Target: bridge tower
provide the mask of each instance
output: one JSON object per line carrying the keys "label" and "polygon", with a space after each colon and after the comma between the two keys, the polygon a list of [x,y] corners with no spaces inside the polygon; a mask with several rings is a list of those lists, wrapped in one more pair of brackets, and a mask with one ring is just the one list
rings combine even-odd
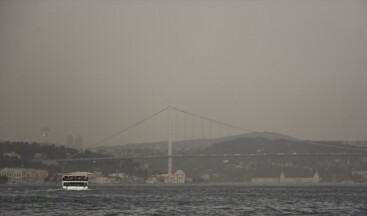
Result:
{"label": "bridge tower", "polygon": [[168,126],[167,130],[168,134],[168,175],[172,175],[172,137],[171,120],[171,107],[168,107]]}

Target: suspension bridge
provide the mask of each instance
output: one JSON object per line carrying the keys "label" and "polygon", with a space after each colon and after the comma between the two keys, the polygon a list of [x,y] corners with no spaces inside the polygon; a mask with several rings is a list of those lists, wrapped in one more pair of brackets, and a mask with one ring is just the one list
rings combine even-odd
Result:
{"label": "suspension bridge", "polygon": [[[257,131],[244,128],[231,124],[209,118],[173,107],[169,106],[143,119],[88,146],[87,149],[92,149],[100,146],[110,140],[128,133],[132,131],[136,128],[150,121],[158,116],[166,115],[166,120],[167,150],[167,154],[163,155],[137,155],[89,158],[78,158],[78,156],[81,152],[72,155],[68,158],[58,160],[59,162],[82,161],[113,160],[136,159],[155,159],[164,158],[168,159],[168,175],[172,174],[172,158],[195,158],[199,157],[210,158],[243,158],[266,157],[280,157],[284,158],[293,157],[328,157],[347,158],[348,160],[352,157],[367,157],[367,149],[349,146],[338,146],[322,143],[301,140],[293,138],[282,137],[281,139],[288,140],[295,142],[300,142],[318,146],[330,147],[341,150],[342,148],[346,152],[328,153],[277,153],[273,154],[259,153],[243,154],[239,153],[233,154],[173,154],[173,145],[175,142],[184,141],[192,145],[200,145],[200,143],[203,139],[210,140],[221,139],[225,141],[227,137],[241,137],[241,135]],[[360,150],[360,153],[349,153],[350,150]],[[180,117],[182,121],[178,121]]]}

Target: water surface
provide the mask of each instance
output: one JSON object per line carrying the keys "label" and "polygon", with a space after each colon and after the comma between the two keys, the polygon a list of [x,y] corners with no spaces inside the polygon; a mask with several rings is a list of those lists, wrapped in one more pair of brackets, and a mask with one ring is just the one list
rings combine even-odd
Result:
{"label": "water surface", "polygon": [[297,186],[291,187],[277,186],[166,186],[123,186],[93,187],[87,191],[64,191],[56,187],[0,186],[0,215],[367,215],[367,186],[345,186],[341,187],[335,186],[320,187],[314,186]]}

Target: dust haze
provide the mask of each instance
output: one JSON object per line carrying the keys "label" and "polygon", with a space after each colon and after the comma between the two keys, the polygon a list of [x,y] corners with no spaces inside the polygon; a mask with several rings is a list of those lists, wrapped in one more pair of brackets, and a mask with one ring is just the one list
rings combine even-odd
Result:
{"label": "dust haze", "polygon": [[[68,135],[82,135],[87,145],[130,125],[170,105],[185,110],[255,131],[273,131],[304,139],[322,140],[367,140],[367,1],[173,1],[32,1],[0,1],[0,140],[43,141],[42,128],[46,126],[50,127],[50,142],[63,144]],[[165,128],[164,117],[158,124]],[[154,130],[138,136],[148,136]]]}

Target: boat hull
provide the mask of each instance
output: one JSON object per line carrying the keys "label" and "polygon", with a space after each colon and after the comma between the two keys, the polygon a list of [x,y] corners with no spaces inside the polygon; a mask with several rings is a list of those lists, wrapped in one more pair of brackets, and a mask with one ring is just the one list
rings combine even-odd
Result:
{"label": "boat hull", "polygon": [[86,186],[63,186],[63,189],[66,190],[79,191],[84,190],[88,190],[88,187]]}

